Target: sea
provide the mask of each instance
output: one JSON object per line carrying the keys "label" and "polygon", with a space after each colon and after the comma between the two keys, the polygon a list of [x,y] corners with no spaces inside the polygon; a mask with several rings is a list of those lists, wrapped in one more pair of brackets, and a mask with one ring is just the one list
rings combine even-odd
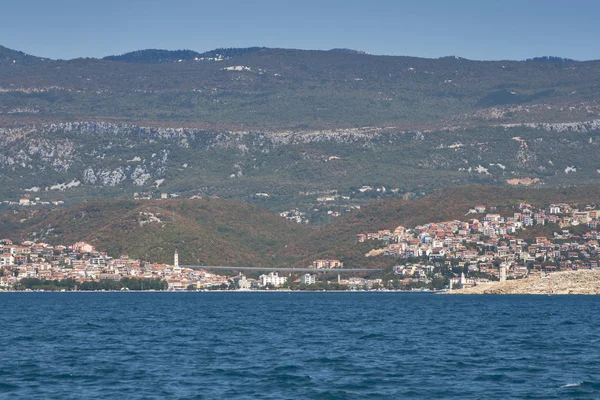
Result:
{"label": "sea", "polygon": [[439,295],[428,293],[332,293],[248,292],[190,293],[0,293],[0,399],[424,399],[600,399],[600,296],[549,296]]}

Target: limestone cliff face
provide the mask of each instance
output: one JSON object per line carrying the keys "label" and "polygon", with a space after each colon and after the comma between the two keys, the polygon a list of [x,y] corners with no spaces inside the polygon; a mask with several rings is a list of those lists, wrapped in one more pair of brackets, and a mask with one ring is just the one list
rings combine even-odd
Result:
{"label": "limestone cliff face", "polygon": [[[323,130],[221,131],[196,128],[148,126],[97,121],[64,122],[9,126],[0,128],[0,186],[14,197],[33,188],[40,190],[74,190],[122,188],[131,191],[161,189],[183,194],[202,188],[213,194],[216,187],[223,189],[216,195],[222,195],[237,181],[245,197],[250,193],[272,191],[263,183],[283,185],[282,171],[298,183],[297,193],[316,181],[324,182],[326,189],[346,190],[351,187],[375,183],[387,186],[401,187],[407,192],[416,191],[424,178],[433,187],[432,177],[445,176],[444,183],[451,180],[454,184],[485,183],[500,184],[512,179],[527,179],[534,183],[547,185],[569,173],[569,183],[587,182],[598,177],[597,153],[600,148],[600,120],[573,123],[503,125],[481,128],[448,128],[436,131],[407,131],[389,127],[371,127]],[[381,182],[356,181],[357,175],[381,176],[382,171],[403,171]],[[255,180],[252,188],[243,186],[251,178]],[[77,180],[81,185],[66,185]]]}
{"label": "limestone cliff face", "polygon": [[540,294],[544,295],[573,294],[600,294],[600,270],[581,270],[577,271],[570,271],[558,272],[539,277],[532,277],[524,279],[500,282],[447,292],[451,294]]}

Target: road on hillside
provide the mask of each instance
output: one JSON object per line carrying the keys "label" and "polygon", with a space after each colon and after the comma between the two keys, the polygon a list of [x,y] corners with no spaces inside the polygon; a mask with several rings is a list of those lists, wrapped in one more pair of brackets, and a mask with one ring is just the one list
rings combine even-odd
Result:
{"label": "road on hillside", "polygon": [[297,268],[283,267],[279,268],[265,267],[243,267],[221,266],[204,266],[186,265],[182,265],[182,267],[194,269],[221,270],[251,271],[265,271],[288,272],[302,272],[325,273],[333,272],[342,273],[372,272],[380,271],[379,269],[369,268],[349,268],[325,269],[303,268]]}

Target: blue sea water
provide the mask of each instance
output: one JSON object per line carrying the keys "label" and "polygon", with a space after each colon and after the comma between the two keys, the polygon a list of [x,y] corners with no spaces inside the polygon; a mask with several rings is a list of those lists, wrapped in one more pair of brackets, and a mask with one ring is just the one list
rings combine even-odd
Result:
{"label": "blue sea water", "polygon": [[0,398],[49,399],[247,399],[360,399],[364,398],[547,399],[561,398],[600,399],[600,296],[455,296],[397,293],[1,293],[0,298]]}

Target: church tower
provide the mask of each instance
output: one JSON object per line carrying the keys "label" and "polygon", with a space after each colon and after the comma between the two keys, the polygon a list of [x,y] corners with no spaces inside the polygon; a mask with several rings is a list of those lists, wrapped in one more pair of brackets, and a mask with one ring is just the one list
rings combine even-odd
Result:
{"label": "church tower", "polygon": [[465,286],[466,282],[466,278],[464,272],[462,272],[461,275],[459,282],[459,288],[463,288]]}
{"label": "church tower", "polygon": [[179,267],[179,259],[177,250],[175,250],[174,257],[174,265],[175,267]]}

